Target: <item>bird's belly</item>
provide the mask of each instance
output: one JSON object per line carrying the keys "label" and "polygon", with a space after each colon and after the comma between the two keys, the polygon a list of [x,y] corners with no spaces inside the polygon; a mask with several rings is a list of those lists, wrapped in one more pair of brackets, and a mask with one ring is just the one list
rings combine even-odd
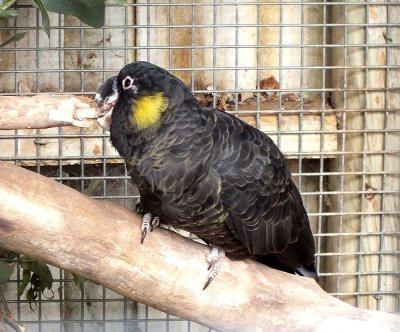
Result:
{"label": "bird's belly", "polygon": [[224,250],[228,257],[238,259],[250,257],[251,255],[245,245],[239,239],[228,225],[227,220],[229,216],[228,212],[224,210],[221,202],[216,198],[207,199],[201,203],[188,197],[177,196],[173,193],[167,193],[157,194],[153,192],[151,186],[144,182],[141,182],[139,188],[142,203],[145,208],[146,212],[150,212],[154,215],[159,217],[162,223],[170,225],[177,229],[180,229],[192,233],[204,241],[209,245],[217,247]]}
{"label": "bird's belly", "polygon": [[207,243],[207,244],[224,250],[228,257],[236,259],[241,259],[250,257],[251,255],[248,250],[241,241],[240,241],[229,227],[226,221],[227,215],[221,212],[222,213],[215,213],[207,216],[207,213],[202,213],[191,215],[178,215],[173,218],[165,215],[165,220],[161,215],[161,220],[175,228],[189,232],[195,235]]}

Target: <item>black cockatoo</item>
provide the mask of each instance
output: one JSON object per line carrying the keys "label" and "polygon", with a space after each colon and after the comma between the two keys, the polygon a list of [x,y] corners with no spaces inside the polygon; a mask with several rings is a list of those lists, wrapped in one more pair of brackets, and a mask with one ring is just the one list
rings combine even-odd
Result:
{"label": "black cockatoo", "polygon": [[284,271],[318,279],[314,264],[315,247],[308,217],[298,190],[291,177],[285,158],[273,141],[264,133],[228,113],[200,106],[190,91],[183,82],[162,68],[147,62],[135,62],[124,67],[117,76],[107,80],[99,89],[96,100],[108,120],[102,122],[105,127],[109,126],[112,144],[126,161],[128,171],[140,193],[142,207],[145,212],[142,227],[143,240],[150,225],[156,226],[159,220],[174,227],[188,231],[198,236],[213,248],[207,259],[212,267],[206,287],[219,271],[225,254],[232,259],[251,258]]}

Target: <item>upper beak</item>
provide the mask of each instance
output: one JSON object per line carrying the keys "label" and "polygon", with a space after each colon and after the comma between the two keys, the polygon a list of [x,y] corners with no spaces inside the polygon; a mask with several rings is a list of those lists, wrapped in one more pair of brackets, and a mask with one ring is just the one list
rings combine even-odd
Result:
{"label": "upper beak", "polygon": [[99,94],[97,94],[95,98],[95,102],[97,103],[97,108],[98,112],[97,117],[102,117],[107,113],[113,109],[118,98],[118,94],[117,93],[112,96],[107,98],[107,101],[105,101],[101,98]]}
{"label": "upper beak", "polygon": [[97,104],[97,120],[100,126],[106,130],[110,130],[111,121],[111,117],[112,111],[118,99],[119,95],[117,87],[117,83],[116,76],[115,76],[108,79],[102,84],[98,90],[98,92],[95,97],[95,101]]}

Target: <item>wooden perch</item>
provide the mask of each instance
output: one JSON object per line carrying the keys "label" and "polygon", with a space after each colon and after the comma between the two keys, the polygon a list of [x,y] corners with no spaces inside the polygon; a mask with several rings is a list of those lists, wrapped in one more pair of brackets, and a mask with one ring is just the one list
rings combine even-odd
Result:
{"label": "wooden perch", "polygon": [[89,127],[94,125],[96,116],[96,112],[95,103],[89,98],[80,96],[47,94],[42,93],[31,97],[25,96],[0,96],[0,129],[38,129],[71,125],[79,127]]}
{"label": "wooden perch", "polygon": [[140,246],[140,218],[124,207],[103,201],[95,201],[70,188],[37,174],[4,162],[0,162],[0,247],[19,252],[83,276],[132,299],[177,316],[192,320],[222,331],[332,331],[332,325],[337,330],[355,330],[400,331],[400,316],[393,314],[357,309],[330,296],[311,279],[291,275],[268,268],[251,260],[237,261],[225,260],[222,271],[206,291],[201,290],[208,275],[205,257],[209,250],[206,246],[196,243],[173,232],[158,228],[147,237],[144,244]]}

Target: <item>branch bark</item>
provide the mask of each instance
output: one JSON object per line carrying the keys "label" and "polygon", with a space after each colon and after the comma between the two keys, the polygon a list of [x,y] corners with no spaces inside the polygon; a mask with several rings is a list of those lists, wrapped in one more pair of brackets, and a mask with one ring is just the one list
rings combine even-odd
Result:
{"label": "branch bark", "polygon": [[268,268],[251,260],[237,261],[225,260],[222,270],[207,290],[203,291],[202,287],[207,277],[207,265],[205,259],[208,248],[167,230],[157,229],[147,237],[144,244],[140,245],[140,218],[123,207],[102,201],[95,201],[63,185],[37,174],[4,162],[0,162],[0,247],[26,254],[32,257],[81,275],[134,300],[141,302],[174,315],[189,319],[222,331],[310,331],[359,330],[400,331],[400,320],[398,315],[355,308],[330,296],[311,279],[291,275]]}
{"label": "branch bark", "polygon": [[61,126],[71,125],[81,127],[89,127],[94,125],[97,111],[94,101],[89,98],[80,96],[47,94],[43,93],[31,97],[25,96],[0,96],[0,129],[40,129]]}

